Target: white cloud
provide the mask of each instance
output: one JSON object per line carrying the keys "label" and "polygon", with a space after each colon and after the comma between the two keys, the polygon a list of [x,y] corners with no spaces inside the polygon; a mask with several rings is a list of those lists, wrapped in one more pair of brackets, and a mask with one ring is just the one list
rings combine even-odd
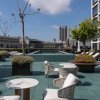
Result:
{"label": "white cloud", "polygon": [[57,25],[52,25],[53,28],[59,30],[59,26]]}
{"label": "white cloud", "polygon": [[[33,9],[35,9],[40,8],[41,10],[41,12],[48,14],[57,14],[65,12],[67,12],[71,11],[70,7],[72,0],[29,0]],[[28,0],[26,0],[26,1],[27,1]]]}

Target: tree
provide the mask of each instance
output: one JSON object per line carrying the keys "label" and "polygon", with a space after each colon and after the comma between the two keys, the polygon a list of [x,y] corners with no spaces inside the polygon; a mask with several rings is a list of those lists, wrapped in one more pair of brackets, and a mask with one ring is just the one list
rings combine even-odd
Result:
{"label": "tree", "polygon": [[[37,11],[31,12],[29,12],[31,11],[27,12],[28,5],[30,8],[31,4],[30,5],[29,0],[27,0],[27,1],[24,7],[22,9],[19,3],[19,0],[17,0],[18,12],[18,14],[20,18],[22,26],[22,39],[23,39],[22,43],[22,47],[23,55],[25,55],[25,33],[24,24],[24,20],[26,15],[33,15],[39,12],[40,10],[38,7]],[[13,12],[12,15],[16,21],[15,17],[15,14]]]}
{"label": "tree", "polygon": [[3,36],[6,36],[9,32],[11,29],[11,24],[7,22],[7,20],[0,19],[0,31],[2,32]]}
{"label": "tree", "polygon": [[98,28],[98,24],[99,26],[98,22],[93,23],[93,21],[89,19],[86,19],[79,24],[79,25],[80,26],[72,30],[71,34],[72,38],[82,42],[84,47],[84,52],[86,48],[86,41],[89,40],[90,40],[99,36],[100,36],[100,34]]}

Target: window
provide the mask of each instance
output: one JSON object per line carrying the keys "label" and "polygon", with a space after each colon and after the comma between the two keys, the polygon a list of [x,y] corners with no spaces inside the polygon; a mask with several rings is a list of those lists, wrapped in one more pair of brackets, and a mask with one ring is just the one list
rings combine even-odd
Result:
{"label": "window", "polygon": [[100,0],[99,2],[99,14],[100,12]]}
{"label": "window", "polygon": [[92,12],[93,16],[94,16],[98,14],[97,11],[98,13],[98,5],[96,5],[93,9],[93,14]]}
{"label": "window", "polygon": [[97,41],[97,38],[95,38],[94,37],[93,42]]}
{"label": "window", "polygon": [[94,25],[97,21],[97,17],[93,19],[93,20]]}
{"label": "window", "polygon": [[96,2],[97,3],[98,0],[93,0],[93,6]]}
{"label": "window", "polygon": [[100,14],[99,16],[99,21],[100,19]]}
{"label": "window", "polygon": [[97,43],[93,43],[93,49],[96,50],[97,50]]}

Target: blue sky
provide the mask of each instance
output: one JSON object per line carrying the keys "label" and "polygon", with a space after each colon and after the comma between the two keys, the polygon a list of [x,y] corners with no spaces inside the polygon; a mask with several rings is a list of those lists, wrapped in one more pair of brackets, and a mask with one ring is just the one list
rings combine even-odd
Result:
{"label": "blue sky", "polygon": [[[25,35],[29,37],[30,38],[39,39],[37,40],[53,41],[54,38],[56,38],[56,40],[59,40],[59,26],[63,26],[62,25],[70,27],[78,26],[80,22],[84,20],[86,18],[90,18],[91,14],[91,0],[30,0],[31,5],[31,9],[32,11],[37,8],[39,8],[42,10],[37,14],[31,15],[27,15],[25,18]],[[18,6],[17,8],[16,0],[1,0],[0,7],[0,12],[1,26],[4,27],[2,23],[6,21],[4,20],[7,20],[9,32],[8,31],[7,35],[14,36],[22,36],[21,22],[16,23],[14,22],[14,18],[12,18],[11,14],[14,13],[17,21],[20,21],[20,19],[18,15]],[[23,7],[27,0],[19,0],[20,7]],[[3,34],[0,30],[0,35],[4,35]]]}

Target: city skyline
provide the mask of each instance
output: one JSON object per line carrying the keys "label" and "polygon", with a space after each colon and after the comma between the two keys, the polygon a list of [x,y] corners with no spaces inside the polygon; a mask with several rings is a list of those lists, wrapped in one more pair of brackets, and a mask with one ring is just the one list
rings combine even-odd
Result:
{"label": "city skyline", "polygon": [[[31,6],[31,10],[38,8],[42,9],[41,10],[39,13],[31,16],[30,15],[25,17],[25,36],[29,36],[27,37],[32,38],[44,41],[53,41],[54,37],[58,42],[59,40],[59,27],[62,26],[67,26],[72,28],[73,27],[78,26],[80,22],[84,20],[86,18],[90,18],[91,16],[91,4],[90,0],[54,0],[30,0]],[[0,18],[3,20],[7,20],[7,22],[11,24],[11,28],[8,34],[6,35],[15,36],[22,36],[22,34],[21,23],[14,23],[14,20],[11,20],[12,18],[11,14],[14,13],[17,21],[20,21],[20,19],[18,15],[18,8],[16,2],[16,0],[2,0],[0,4]],[[25,4],[26,2],[26,0],[22,0],[22,2],[20,2],[21,6]],[[0,35],[3,35],[1,31],[0,30]]]}

